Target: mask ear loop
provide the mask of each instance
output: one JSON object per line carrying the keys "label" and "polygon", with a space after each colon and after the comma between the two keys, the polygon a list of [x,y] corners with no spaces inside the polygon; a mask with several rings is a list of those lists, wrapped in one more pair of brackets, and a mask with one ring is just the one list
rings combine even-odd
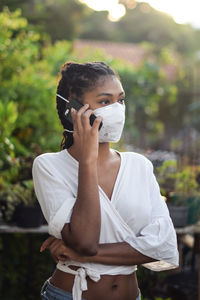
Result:
{"label": "mask ear loop", "polygon": [[58,94],[55,95],[57,96],[66,102],[69,103],[69,100],[65,98]]}
{"label": "mask ear loop", "polygon": [[65,128],[63,132],[73,133],[75,131],[71,130],[73,131],[66,129]]}

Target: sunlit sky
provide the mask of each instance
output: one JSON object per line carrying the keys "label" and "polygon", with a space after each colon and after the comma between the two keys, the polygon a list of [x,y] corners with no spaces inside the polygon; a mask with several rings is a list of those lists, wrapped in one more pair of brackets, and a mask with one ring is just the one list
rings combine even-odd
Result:
{"label": "sunlit sky", "polygon": [[[189,23],[196,27],[200,28],[200,0],[137,0],[143,2],[147,2],[156,9],[166,13],[172,16],[177,23]],[[126,11],[124,6],[118,3],[118,0],[79,0],[84,3],[85,3],[92,8],[96,10],[105,10],[109,11],[109,19],[112,21],[116,21],[125,14]]]}

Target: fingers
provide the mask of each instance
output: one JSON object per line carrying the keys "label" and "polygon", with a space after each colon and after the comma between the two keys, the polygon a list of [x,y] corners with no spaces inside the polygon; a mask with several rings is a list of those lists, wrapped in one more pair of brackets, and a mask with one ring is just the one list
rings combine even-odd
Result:
{"label": "fingers", "polygon": [[68,257],[67,252],[67,247],[66,247],[61,239],[58,239],[52,236],[50,237],[44,241],[40,249],[40,252],[44,251],[47,248],[49,248],[51,255],[53,259],[57,264],[59,260],[64,261],[66,261]]}
{"label": "fingers", "polygon": [[90,117],[93,113],[94,112],[90,109],[89,109],[84,113],[83,113],[81,117],[82,117],[82,123],[84,127],[84,128],[88,129],[91,128],[90,121],[89,117],[90,119]]}
{"label": "fingers", "polygon": [[52,236],[51,236],[45,240],[42,244],[40,248],[40,252],[44,251],[44,250],[50,246],[51,244],[56,238]]}
{"label": "fingers", "polygon": [[71,114],[73,122],[74,127],[74,131],[78,133],[79,134],[81,134],[83,130],[83,128],[87,129],[91,128],[90,124],[90,120],[89,119],[91,115],[94,112],[90,109],[88,109],[90,105],[86,104],[79,110],[77,112],[76,110],[72,108],[71,110]]}
{"label": "fingers", "polygon": [[77,131],[77,127],[76,118],[77,111],[73,108],[71,108],[71,116],[72,118],[74,131]]}
{"label": "fingers", "polygon": [[66,254],[63,254],[66,252],[66,248],[62,243],[58,243],[53,245],[52,245],[50,249],[49,249],[52,256],[52,257],[58,259],[56,260],[66,261],[68,257]]}
{"label": "fingers", "polygon": [[71,110],[71,114],[73,122],[74,130],[78,132],[79,133],[82,127],[81,119],[81,115],[88,109],[89,105],[87,104],[86,104],[77,111],[76,110],[72,108]]}
{"label": "fingers", "polygon": [[104,119],[100,116],[98,116],[95,120],[92,126],[92,131],[97,131],[99,128],[100,124],[103,120]]}
{"label": "fingers", "polygon": [[56,241],[51,244],[49,248],[50,252],[54,254],[55,256],[58,250],[63,251],[61,250],[63,243],[61,239],[60,241]]}

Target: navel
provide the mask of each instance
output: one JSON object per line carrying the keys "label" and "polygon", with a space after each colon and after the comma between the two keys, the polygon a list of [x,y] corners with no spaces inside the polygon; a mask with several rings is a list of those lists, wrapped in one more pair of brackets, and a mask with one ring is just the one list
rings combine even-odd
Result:
{"label": "navel", "polygon": [[116,289],[118,286],[118,284],[117,283],[113,283],[112,288],[112,289]]}

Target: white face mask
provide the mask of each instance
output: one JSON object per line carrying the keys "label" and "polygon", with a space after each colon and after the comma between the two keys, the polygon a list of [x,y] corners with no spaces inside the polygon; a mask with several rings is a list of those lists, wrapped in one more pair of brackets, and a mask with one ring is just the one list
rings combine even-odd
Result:
{"label": "white face mask", "polygon": [[94,113],[96,117],[101,116],[103,119],[103,125],[100,130],[99,133],[99,141],[100,143],[107,142],[117,142],[120,140],[124,125],[125,119],[125,105],[117,102],[114,103],[94,110]]}

